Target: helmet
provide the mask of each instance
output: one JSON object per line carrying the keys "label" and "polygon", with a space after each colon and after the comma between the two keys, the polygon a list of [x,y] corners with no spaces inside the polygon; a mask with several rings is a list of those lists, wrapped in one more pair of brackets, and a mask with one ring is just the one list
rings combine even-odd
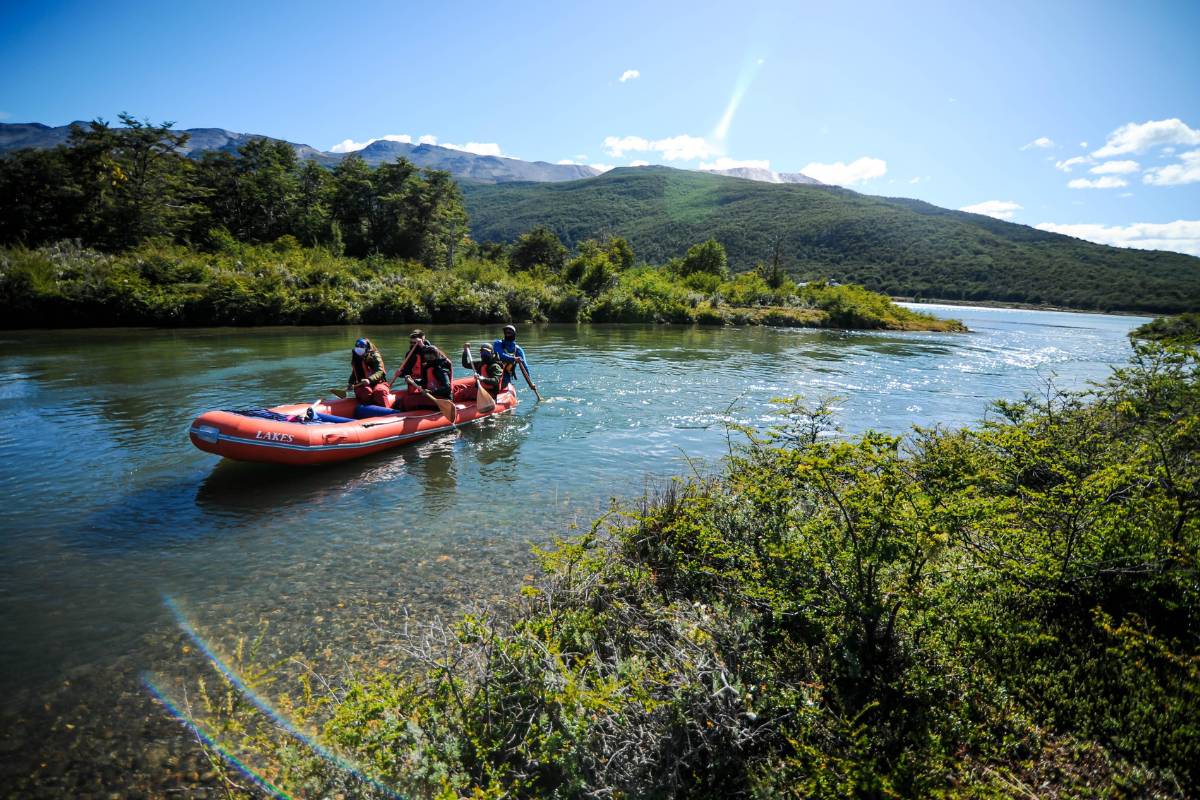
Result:
{"label": "helmet", "polygon": [[356,341],[354,346],[357,348],[370,348],[370,343],[368,339],[364,337],[365,338],[360,338]]}
{"label": "helmet", "polygon": [[509,338],[515,338],[516,334],[516,329],[514,325],[509,324],[504,326],[503,331],[504,335]]}

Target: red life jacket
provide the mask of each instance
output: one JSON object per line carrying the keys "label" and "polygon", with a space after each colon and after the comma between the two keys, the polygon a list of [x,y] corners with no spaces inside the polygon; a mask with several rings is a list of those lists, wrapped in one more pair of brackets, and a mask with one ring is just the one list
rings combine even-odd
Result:
{"label": "red life jacket", "polygon": [[[370,374],[367,370],[365,362],[366,354],[359,356],[353,353],[352,358],[352,372],[358,381],[368,378]],[[382,354],[379,354],[380,364],[380,369],[385,375],[378,382],[386,383],[387,379],[386,370]]]}

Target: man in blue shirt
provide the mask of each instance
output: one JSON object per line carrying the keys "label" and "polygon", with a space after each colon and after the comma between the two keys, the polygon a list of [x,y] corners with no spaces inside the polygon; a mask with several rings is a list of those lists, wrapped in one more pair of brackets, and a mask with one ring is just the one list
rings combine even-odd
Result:
{"label": "man in blue shirt", "polygon": [[536,385],[529,379],[525,354],[521,346],[516,343],[516,327],[510,324],[503,327],[503,339],[495,341],[493,347],[495,353],[503,365],[505,372],[505,387],[520,364],[524,366],[526,378],[530,383],[532,389],[537,394]]}

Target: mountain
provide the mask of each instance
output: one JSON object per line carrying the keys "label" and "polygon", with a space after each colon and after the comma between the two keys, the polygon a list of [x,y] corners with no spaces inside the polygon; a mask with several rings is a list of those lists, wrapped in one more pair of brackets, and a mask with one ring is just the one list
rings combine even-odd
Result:
{"label": "mountain", "polygon": [[1175,253],[1114,248],[979,215],[945,209],[918,200],[869,196],[832,186],[766,183],[663,167],[618,168],[591,179],[557,183],[462,184],[473,236],[478,241],[508,241],[541,224],[572,246],[587,238],[621,235],[629,240],[640,260],[660,263],[711,237],[725,245],[732,267],[743,270],[771,260],[777,248],[782,264],[797,278],[825,277],[844,282],[854,282],[891,295],[931,299],[1016,302],[1088,309],[1165,313],[1200,309],[1200,258]]}
{"label": "mountain", "polygon": [[457,178],[482,183],[498,183],[516,181],[551,182],[573,180],[591,177],[600,174],[598,169],[582,165],[559,165],[540,161],[532,162],[506,157],[478,155],[464,151],[427,144],[412,144],[383,140],[377,140],[356,153],[373,166],[403,157],[421,167],[448,171]]}
{"label": "mountain", "polygon": [[[538,161],[530,162],[508,157],[486,156],[434,145],[416,145],[379,139],[356,153],[373,166],[402,157],[407,158],[419,167],[449,171],[455,178],[481,183],[493,183],[513,181],[533,181],[546,182],[575,180],[600,174],[595,168],[581,165],[561,165]],[[53,127],[37,123],[0,123],[0,154],[26,148],[51,148],[67,143],[71,125]],[[191,157],[199,157],[203,152],[216,151],[236,153],[239,147],[251,139],[264,138],[274,141],[284,141],[258,135],[234,132],[219,128],[194,128],[184,130],[190,138],[181,151]],[[325,166],[335,166],[346,154],[321,151],[307,144],[288,142],[301,160],[314,160]],[[86,122],[76,122],[72,125],[87,126]]]}
{"label": "mountain", "polygon": [[726,169],[701,170],[710,174],[728,176],[768,183],[791,183],[813,185],[826,185],[821,182],[802,173],[779,173],[769,169],[750,167],[738,167]]}

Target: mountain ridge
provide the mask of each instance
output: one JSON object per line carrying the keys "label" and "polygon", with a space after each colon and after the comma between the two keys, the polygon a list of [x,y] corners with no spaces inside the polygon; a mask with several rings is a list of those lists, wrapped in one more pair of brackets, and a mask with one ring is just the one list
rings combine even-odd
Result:
{"label": "mountain ridge", "polygon": [[478,241],[509,241],[540,224],[550,229],[570,247],[585,239],[623,236],[641,259],[657,264],[682,254],[693,244],[713,237],[726,248],[731,268],[743,270],[774,261],[777,252],[783,267],[797,279],[822,277],[859,284],[893,296],[1056,305],[1082,309],[1168,313],[1200,309],[1200,258],[1172,252],[1115,248],[981,215],[947,209],[914,199],[875,197],[828,185],[770,184],[666,167],[618,168],[588,180],[545,184],[461,184],[473,236]]}
{"label": "mountain ridge", "polygon": [[[456,178],[482,183],[517,181],[549,182],[575,180],[600,174],[596,168],[584,165],[564,165],[499,156],[482,155],[436,145],[378,140],[353,153],[373,167],[402,156],[422,168],[447,170]],[[331,168],[351,154],[323,151],[309,145],[257,134],[240,133],[221,128],[209,127],[178,130],[189,135],[189,140],[179,151],[194,159],[205,152],[227,152],[235,155],[242,144],[255,139],[286,142],[301,160],[311,160]],[[38,123],[0,123],[0,154],[26,148],[47,149],[67,144],[72,125],[87,126],[87,122],[77,121],[66,125],[53,127]]]}

